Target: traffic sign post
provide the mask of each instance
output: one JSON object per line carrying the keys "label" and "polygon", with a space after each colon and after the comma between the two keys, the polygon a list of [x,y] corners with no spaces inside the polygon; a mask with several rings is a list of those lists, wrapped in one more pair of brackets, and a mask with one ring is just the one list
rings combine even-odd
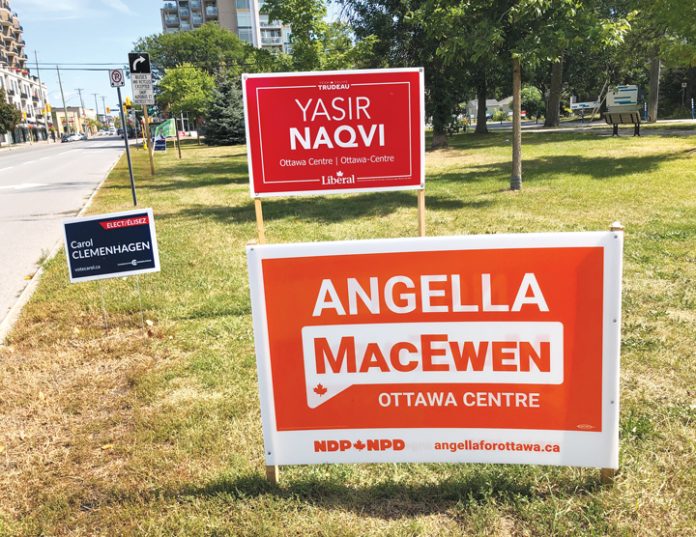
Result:
{"label": "traffic sign post", "polygon": [[134,103],[146,106],[155,104],[150,61],[148,53],[129,53],[129,67],[131,78],[133,98]]}
{"label": "traffic sign post", "polygon": [[142,105],[144,112],[144,124],[143,135],[147,142],[148,153],[149,157],[151,173],[154,177],[155,171],[153,149],[150,135],[149,118],[147,107],[155,104],[150,58],[148,53],[138,52],[133,53],[129,53],[129,67],[131,78],[133,98],[134,103]]}
{"label": "traffic sign post", "polygon": [[124,112],[123,102],[120,85],[117,89],[119,108],[122,126],[122,130],[124,139],[127,158],[131,186],[132,196],[134,206],[137,206],[137,198],[134,177],[131,159],[128,136],[128,126]]}

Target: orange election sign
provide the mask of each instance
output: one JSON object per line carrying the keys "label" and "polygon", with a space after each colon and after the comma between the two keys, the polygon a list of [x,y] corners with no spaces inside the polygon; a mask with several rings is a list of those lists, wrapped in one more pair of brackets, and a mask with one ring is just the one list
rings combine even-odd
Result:
{"label": "orange election sign", "polygon": [[597,232],[385,240],[248,247],[248,257],[267,465],[372,462],[467,462],[543,464],[618,468],[618,376],[622,234]]}

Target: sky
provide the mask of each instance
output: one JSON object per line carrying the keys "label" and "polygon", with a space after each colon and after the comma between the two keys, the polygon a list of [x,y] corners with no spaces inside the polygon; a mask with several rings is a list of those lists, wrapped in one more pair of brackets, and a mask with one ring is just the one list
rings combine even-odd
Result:
{"label": "sky", "polygon": [[[127,56],[137,38],[161,32],[160,8],[163,0],[9,0],[11,10],[17,13],[24,30],[29,67],[33,75],[37,75],[34,52],[38,53],[41,80],[48,86],[50,104],[55,107],[62,107],[62,103],[55,64],[82,63],[107,63],[116,67],[127,65]],[[84,107],[95,108],[94,92],[98,95],[99,113],[103,113],[102,96],[106,97],[106,104],[113,109],[118,103],[116,90],[110,87],[107,71],[91,72],[60,70],[67,106],[80,106],[80,99],[76,88],[83,88]],[[130,84],[127,80],[124,95],[130,95]],[[91,66],[105,68],[109,66]]]}

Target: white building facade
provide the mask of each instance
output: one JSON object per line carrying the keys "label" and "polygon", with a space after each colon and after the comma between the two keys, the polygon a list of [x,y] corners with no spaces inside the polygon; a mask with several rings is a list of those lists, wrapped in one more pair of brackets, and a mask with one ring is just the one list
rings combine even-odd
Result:
{"label": "white building facade", "polygon": [[277,21],[271,21],[268,16],[260,13],[265,0],[165,0],[161,11],[163,32],[167,33],[195,29],[206,23],[213,22],[236,33],[242,40],[256,47],[281,52],[290,52],[290,26],[284,25]]}
{"label": "white building facade", "polygon": [[20,122],[12,132],[0,133],[0,144],[13,144],[44,140],[48,138],[51,127],[50,114],[50,106],[48,105],[47,88],[45,84],[40,83],[38,77],[31,75],[27,69],[10,68],[0,65],[0,89],[4,90],[7,102],[15,106],[21,113]]}
{"label": "white building facade", "polygon": [[12,132],[0,133],[0,144],[22,143],[47,139],[50,127],[50,107],[47,100],[47,89],[45,85],[41,84],[38,77],[32,76],[27,66],[26,44],[23,35],[23,28],[16,13],[11,10],[9,0],[0,0],[0,89],[4,90],[7,102],[15,106],[21,112],[21,119],[19,124]]}

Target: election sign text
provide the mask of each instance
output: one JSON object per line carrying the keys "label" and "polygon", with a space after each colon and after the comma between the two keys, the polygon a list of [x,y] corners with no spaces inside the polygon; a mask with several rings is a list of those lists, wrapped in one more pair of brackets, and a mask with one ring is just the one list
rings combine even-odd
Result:
{"label": "election sign text", "polygon": [[153,213],[151,209],[138,210],[65,220],[63,224],[66,253],[71,282],[76,282],[117,277],[153,272],[158,272],[160,268]]}
{"label": "election sign text", "polygon": [[247,247],[267,465],[356,462],[486,462],[618,467],[618,370],[622,233],[602,232],[386,240]]}

